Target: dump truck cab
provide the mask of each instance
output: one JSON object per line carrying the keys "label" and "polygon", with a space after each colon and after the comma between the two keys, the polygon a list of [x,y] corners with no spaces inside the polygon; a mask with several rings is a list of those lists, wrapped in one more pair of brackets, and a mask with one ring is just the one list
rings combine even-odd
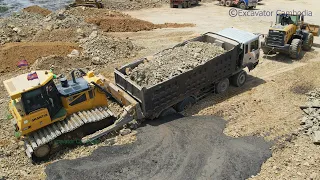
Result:
{"label": "dump truck cab", "polygon": [[220,35],[236,41],[240,43],[240,47],[241,49],[239,55],[239,65],[243,67],[248,67],[249,71],[255,68],[259,62],[261,43],[260,41],[261,35],[251,33],[234,28],[228,28],[216,33]]}
{"label": "dump truck cab", "polygon": [[61,83],[57,85],[54,82],[54,74],[50,71],[36,71],[32,74],[37,76],[36,78],[31,80],[27,78],[30,74],[23,74],[5,81],[4,82],[5,87],[8,92],[11,99],[9,106],[9,109],[15,120],[16,132],[17,130],[22,136],[58,121],[65,119],[66,116],[78,111],[93,108],[91,107],[107,105],[107,102],[105,94],[100,92],[89,84],[92,82],[100,83],[98,78],[94,76],[93,72],[90,72],[82,77],[76,79],[73,72],[73,80],[69,81],[64,78],[61,79]]}

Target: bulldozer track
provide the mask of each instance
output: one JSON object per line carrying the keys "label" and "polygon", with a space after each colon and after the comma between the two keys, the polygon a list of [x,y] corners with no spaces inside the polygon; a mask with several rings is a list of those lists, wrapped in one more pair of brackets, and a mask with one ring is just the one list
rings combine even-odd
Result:
{"label": "bulldozer track", "polygon": [[75,113],[71,115],[67,118],[61,121],[56,122],[30,134],[24,140],[26,151],[26,153],[28,157],[32,157],[33,152],[39,147],[48,143],[55,139],[59,136],[66,133],[70,132],[76,129],[85,124],[97,122],[109,117],[114,116],[114,115],[111,111],[111,110],[106,107],[100,107],[90,110],[82,111]]}

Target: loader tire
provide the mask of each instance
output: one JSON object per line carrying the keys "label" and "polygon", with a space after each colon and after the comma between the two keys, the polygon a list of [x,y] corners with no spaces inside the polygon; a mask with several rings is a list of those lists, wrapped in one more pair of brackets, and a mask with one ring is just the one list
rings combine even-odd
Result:
{"label": "loader tire", "polygon": [[289,54],[292,59],[299,59],[301,55],[302,43],[303,42],[299,39],[293,39],[291,44],[289,48]]}
{"label": "loader tire", "polygon": [[226,0],[220,0],[219,5],[222,6],[226,6]]}
{"label": "loader tire", "polygon": [[236,74],[231,77],[231,83],[233,86],[240,87],[244,85],[247,79],[247,73],[244,70],[240,71],[240,72]]}
{"label": "loader tire", "polygon": [[227,78],[222,80],[216,84],[216,93],[219,94],[226,92],[230,84],[229,79]]}
{"label": "loader tire", "polygon": [[305,39],[303,43],[303,48],[302,46],[303,50],[307,51],[311,50],[311,49],[313,45],[314,37],[312,33],[309,33],[307,38]]}

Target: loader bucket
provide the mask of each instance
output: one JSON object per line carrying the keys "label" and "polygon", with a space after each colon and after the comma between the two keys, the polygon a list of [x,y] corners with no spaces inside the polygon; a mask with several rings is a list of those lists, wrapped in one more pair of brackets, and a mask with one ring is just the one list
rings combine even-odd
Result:
{"label": "loader bucket", "polygon": [[320,35],[319,32],[320,34],[319,30],[319,26],[318,25],[308,24],[308,26],[307,26],[309,30],[309,32],[310,32],[315,36],[319,36]]}

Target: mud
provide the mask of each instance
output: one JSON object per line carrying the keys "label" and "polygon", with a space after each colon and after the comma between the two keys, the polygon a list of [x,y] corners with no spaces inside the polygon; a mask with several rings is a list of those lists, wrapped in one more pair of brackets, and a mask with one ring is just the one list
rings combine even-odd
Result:
{"label": "mud", "polygon": [[87,157],[74,160],[64,160],[48,165],[45,171],[47,174],[47,179],[140,179],[245,179],[258,173],[262,164],[267,158],[271,156],[270,148],[271,144],[266,142],[261,138],[254,137],[232,138],[223,134],[226,122],[219,118],[211,116],[193,117],[180,118],[180,115],[173,116],[148,122],[138,129],[137,141],[132,144],[121,146],[100,147],[89,156]]}
{"label": "mud", "polygon": [[131,70],[129,69],[126,74],[129,75],[131,80],[135,81],[139,85],[145,87],[149,87],[151,86],[167,80],[185,72],[189,71],[196,67],[205,63],[209,60],[224,53],[226,51],[220,47],[213,44],[200,42],[190,42],[185,45],[162,51],[158,54],[155,55],[148,60]]}

